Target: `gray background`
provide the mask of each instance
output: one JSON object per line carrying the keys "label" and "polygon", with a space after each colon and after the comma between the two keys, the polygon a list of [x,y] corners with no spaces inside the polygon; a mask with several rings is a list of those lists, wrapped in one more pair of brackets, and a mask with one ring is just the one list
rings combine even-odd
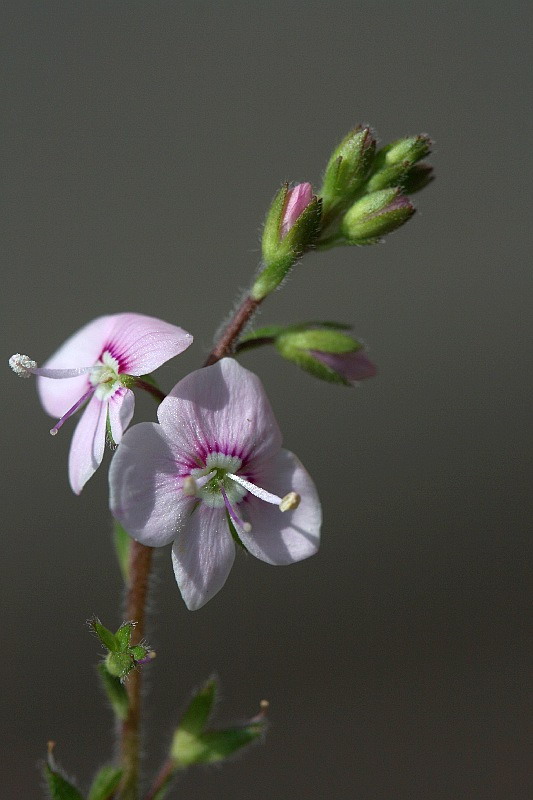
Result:
{"label": "gray background", "polygon": [[[307,257],[284,289],[266,302],[257,324],[312,318],[351,320],[379,366],[379,376],[353,391],[321,384],[265,350],[241,359],[262,377],[289,447],[298,454],[318,483],[324,508],[323,545],[317,557],[289,568],[272,568],[249,557],[239,557],[224,590],[201,611],[187,613],[174,583],[168,549],[157,553],[149,639],[159,654],[147,678],[150,686],[146,750],[155,769],[189,691],[215,670],[224,686],[219,720],[253,714],[261,697],[270,699],[272,724],[266,743],[224,768],[192,771],[179,780],[172,797],[301,798],[524,800],[533,794],[526,742],[528,642],[528,522],[530,517],[531,278],[529,261],[531,130],[528,42],[529,3],[325,2],[16,2],[2,5],[4,104],[2,340],[4,353],[26,352],[41,362],[73,331],[100,314],[131,310],[159,316],[194,332],[195,346],[159,373],[166,390],[203,360],[215,331],[258,264],[260,228],[268,203],[282,180],[318,180],[330,150],[352,125],[368,121],[384,141],[426,130],[435,140],[436,183],[415,198],[420,213],[381,247],[339,250]],[[94,770],[112,751],[112,722],[93,673],[99,649],[83,623],[94,612],[111,626],[120,624],[120,580],[110,541],[105,467],[76,499],[67,486],[66,461],[73,424],[52,441],[33,384],[17,380],[5,369],[3,390],[2,683],[2,798],[40,798],[37,763],[49,738],[57,741],[57,758],[86,786]],[[137,404],[137,421],[155,416],[148,397]]]}

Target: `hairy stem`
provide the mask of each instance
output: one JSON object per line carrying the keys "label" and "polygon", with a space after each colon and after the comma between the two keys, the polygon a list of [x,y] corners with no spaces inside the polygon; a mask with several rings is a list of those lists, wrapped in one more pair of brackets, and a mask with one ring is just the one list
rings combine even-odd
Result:
{"label": "hairy stem", "polygon": [[[121,726],[121,761],[124,772],[119,794],[120,800],[137,800],[138,796],[141,700],[141,670],[135,668],[128,676],[126,684],[129,702],[128,714]],[[148,590],[149,574],[152,559],[153,549],[132,540],[130,552],[129,574],[130,578],[126,598],[126,620],[136,622],[132,635],[131,644],[137,644],[142,640],[144,633],[146,602]]]}
{"label": "hairy stem", "polygon": [[169,782],[173,777],[176,771],[176,767],[174,763],[170,758],[162,766],[144,800],[155,800],[158,794]]}
{"label": "hairy stem", "polygon": [[251,296],[247,296],[237,310],[218,341],[206,360],[203,366],[210,366],[225,356],[233,354],[233,345],[235,341],[260,304],[261,300],[255,300]]}

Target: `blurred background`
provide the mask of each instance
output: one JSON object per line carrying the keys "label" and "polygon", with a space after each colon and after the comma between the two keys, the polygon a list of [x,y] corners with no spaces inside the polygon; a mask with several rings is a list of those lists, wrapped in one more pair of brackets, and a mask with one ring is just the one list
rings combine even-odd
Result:
{"label": "blurred background", "polygon": [[[531,436],[530,229],[531,146],[529,2],[462,2],[202,2],[6,0],[1,10],[3,92],[2,339],[4,355],[22,351],[42,363],[67,336],[98,315],[131,310],[171,320],[195,334],[195,345],[158,373],[164,390],[202,363],[217,329],[258,266],[261,222],[282,180],[319,182],[330,151],[359,122],[372,124],[382,142],[425,131],[435,139],[436,182],[414,198],[419,211],[411,222],[379,247],[339,249],[306,257],[283,290],[268,299],[255,325],[311,319],[350,321],[379,367],[379,376],[352,390],[320,383],[266,349],[245,354],[241,362],[261,375],[289,448],[298,454],[319,486],[324,510],[323,545],[316,558],[279,569],[239,556],[224,590],[199,612],[187,612],[174,581],[168,548],[157,553],[148,636],[159,657],[146,669],[149,701],[145,739],[148,769],[156,769],[190,691],[215,671],[223,685],[218,720],[240,719],[255,712],[262,697],[271,702],[267,741],[221,769],[190,770],[169,797],[439,800],[525,800],[533,795],[526,734],[531,647],[528,608]],[[113,749],[113,723],[93,671],[100,652],[84,621],[94,612],[111,628],[120,624],[121,580],[112,552],[105,466],[76,498],[68,487],[66,464],[73,423],[53,441],[33,383],[18,381],[5,366],[3,398],[2,666],[3,798],[42,798],[38,765],[49,739],[57,741],[56,758],[84,786]],[[136,420],[156,418],[153,400],[138,400]]]}

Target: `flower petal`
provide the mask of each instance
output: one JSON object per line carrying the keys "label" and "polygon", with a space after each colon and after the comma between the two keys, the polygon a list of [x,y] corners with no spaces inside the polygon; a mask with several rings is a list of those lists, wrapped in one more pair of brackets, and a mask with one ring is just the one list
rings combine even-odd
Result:
{"label": "flower petal", "polygon": [[[108,315],[93,320],[71,336],[42,366],[55,369],[72,368],[81,368],[94,365],[102,353],[102,349],[114,325],[114,316]],[[58,380],[41,377],[37,377],[37,388],[42,405],[47,413],[55,417],[61,417],[87,390],[90,386],[88,375],[83,375],[76,377]]]}
{"label": "flower petal", "polygon": [[180,532],[172,548],[172,561],[177,582],[184,600],[189,610],[197,610],[205,604],[222,588],[232,567],[235,556],[235,546],[229,531],[225,509],[213,508],[200,504],[191,516],[185,529]]}
{"label": "flower petal", "polygon": [[116,444],[120,443],[123,433],[131,421],[134,411],[135,400],[134,393],[129,389],[122,387],[115,392],[109,399],[108,404],[110,428],[113,439]]}
{"label": "flower petal", "polygon": [[281,434],[262,385],[258,377],[231,358],[225,358],[211,366],[191,373],[178,383],[158,408],[159,421],[179,451],[192,457],[204,458],[207,453],[216,451],[246,459],[251,467],[276,454],[281,446]]}
{"label": "flower petal", "polygon": [[290,491],[296,491],[301,497],[300,505],[294,510],[281,512],[278,506],[269,504],[251,495],[247,495],[243,503],[239,505],[239,509],[251,524],[251,532],[239,530],[239,536],[246,547],[255,557],[272,564],[281,565],[300,561],[314,554],[318,550],[322,516],[320,503],[314,483],[301,463],[294,454],[286,450],[282,451],[251,478],[253,482],[282,497]]}
{"label": "flower petal", "polygon": [[75,430],[72,440],[69,455],[69,476],[71,487],[76,494],[80,494],[85,484],[94,473],[102,461],[105,445],[107,409],[107,402],[102,401],[93,395],[82,415]]}
{"label": "flower petal", "polygon": [[178,531],[187,521],[195,501],[181,492],[182,481],[175,455],[160,425],[153,423],[144,422],[134,426],[126,432],[111,462],[109,474],[110,492],[110,507],[114,516],[133,537],[144,544],[152,547],[165,545],[174,539]]}
{"label": "flower petal", "polygon": [[107,349],[120,363],[120,372],[137,376],[149,373],[190,346],[193,340],[193,336],[181,328],[156,318],[134,313],[122,313],[114,316],[114,326],[107,343]]}

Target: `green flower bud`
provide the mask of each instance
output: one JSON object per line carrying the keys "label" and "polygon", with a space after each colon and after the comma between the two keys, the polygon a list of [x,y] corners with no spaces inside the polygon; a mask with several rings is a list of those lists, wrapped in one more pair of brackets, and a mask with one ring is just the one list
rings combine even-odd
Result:
{"label": "green flower bud", "polygon": [[333,152],[327,165],[320,194],[323,202],[323,213],[325,221],[329,223],[336,214],[348,206],[365,180],[373,161],[376,143],[370,128],[358,126],[347,135]]}
{"label": "green flower bud", "polygon": [[406,222],[411,217],[415,210],[407,197],[397,188],[380,190],[364,196],[353,205],[344,216],[341,225],[341,231],[345,238],[345,243],[361,245],[374,244],[379,241],[380,237],[392,232]]}
{"label": "green flower bud", "polygon": [[268,213],[262,237],[262,253],[264,266],[252,288],[251,295],[255,300],[261,300],[279,286],[297,260],[307,248],[313,244],[319,232],[321,216],[321,202],[312,192],[311,183],[302,183],[289,190],[286,183],[276,196]]}
{"label": "green flower bud", "polygon": [[407,137],[397,140],[387,145],[377,153],[374,167],[374,171],[385,166],[391,166],[400,164],[413,165],[431,152],[432,141],[425,133],[417,136]]}

